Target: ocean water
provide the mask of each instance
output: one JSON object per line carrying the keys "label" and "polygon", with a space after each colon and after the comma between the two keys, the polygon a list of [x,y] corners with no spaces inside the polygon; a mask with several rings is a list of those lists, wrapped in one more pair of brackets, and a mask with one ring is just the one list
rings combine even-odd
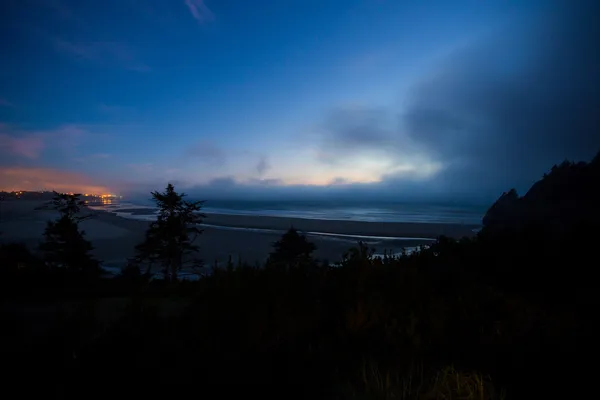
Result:
{"label": "ocean water", "polygon": [[[352,202],[300,201],[206,201],[202,210],[207,213],[238,215],[276,216],[328,220],[339,220],[380,222],[452,223],[474,225],[480,225],[486,208],[481,206],[453,204],[396,203],[372,202],[368,203]],[[124,199],[105,204],[89,205],[93,208],[105,210],[126,218],[146,220],[153,220],[156,211],[151,202],[143,201],[131,201]]]}
{"label": "ocean water", "polygon": [[247,201],[212,202],[205,203],[205,212],[210,213],[263,215],[268,216],[278,216],[330,220],[346,220],[376,222],[410,222],[480,224],[485,210],[480,207],[462,205],[436,204],[356,202],[292,201],[251,202]]}
{"label": "ocean water", "polygon": [[[453,223],[477,226],[481,224],[481,219],[487,208],[479,206],[448,204],[385,203],[381,202],[366,203],[348,202],[275,201],[207,201],[203,208],[203,212],[234,215],[278,216],[314,219],[383,222]],[[433,240],[424,238],[388,237],[335,234],[323,232],[303,232],[310,237],[317,237],[321,240],[341,242],[350,247],[355,246],[359,240],[372,247],[391,250],[393,255],[399,255],[403,249],[409,253]],[[111,212],[124,218],[148,221],[155,220],[157,211],[151,201],[122,199],[98,204],[88,204],[89,208]],[[202,225],[219,229],[251,231],[281,235],[284,231],[263,228],[227,227],[204,224]],[[109,272],[118,273],[123,265],[123,260],[114,260],[103,265]],[[196,279],[193,273],[187,279]],[[374,255],[383,256],[382,252]]]}

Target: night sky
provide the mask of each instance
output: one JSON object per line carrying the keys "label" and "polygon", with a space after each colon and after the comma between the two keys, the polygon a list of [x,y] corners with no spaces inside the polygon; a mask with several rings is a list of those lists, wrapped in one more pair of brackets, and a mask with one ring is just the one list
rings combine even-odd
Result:
{"label": "night sky", "polygon": [[598,1],[448,0],[433,1],[351,0],[203,0],[4,0],[0,4],[0,189],[49,189],[134,194],[164,187],[168,180],[192,194],[239,197],[320,196],[441,199],[494,198],[512,186],[524,191],[553,165],[565,159],[589,161],[600,148],[600,30]]}

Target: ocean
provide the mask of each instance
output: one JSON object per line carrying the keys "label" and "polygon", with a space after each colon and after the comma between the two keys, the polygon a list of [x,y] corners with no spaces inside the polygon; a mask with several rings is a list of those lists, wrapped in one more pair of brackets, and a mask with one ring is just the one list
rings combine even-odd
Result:
{"label": "ocean", "polygon": [[[487,207],[475,205],[453,204],[372,202],[330,201],[218,201],[205,201],[202,211],[206,213],[236,215],[275,216],[327,220],[342,220],[376,222],[404,222],[470,224],[479,225]],[[155,209],[151,201],[120,199],[96,205],[90,204],[90,208],[102,209],[126,218],[148,220],[154,220]]]}
{"label": "ocean", "polygon": [[[378,202],[364,203],[360,202],[294,201],[206,201],[202,209],[205,213],[236,215],[272,216],[328,220],[340,220],[378,222],[446,223],[472,225],[481,225],[481,220],[487,207],[459,204],[430,204]],[[358,239],[381,251],[386,248],[394,255],[399,255],[403,251],[410,253],[418,249],[415,240],[426,243],[432,239],[396,237],[386,237],[334,234],[323,232],[304,232],[307,236],[329,241],[346,243],[349,248],[355,246]],[[87,204],[90,208],[111,212],[123,218],[148,221],[153,221],[156,217],[156,209],[150,200],[120,199],[97,204]],[[240,227],[224,227],[205,224],[205,226],[219,229],[253,231],[265,233],[274,233],[280,235],[285,232],[271,229],[260,229]],[[103,267],[113,273],[118,273],[123,264],[121,259],[113,262],[104,262]],[[382,252],[376,252],[375,256],[383,256]],[[187,279],[197,279],[192,274]]]}

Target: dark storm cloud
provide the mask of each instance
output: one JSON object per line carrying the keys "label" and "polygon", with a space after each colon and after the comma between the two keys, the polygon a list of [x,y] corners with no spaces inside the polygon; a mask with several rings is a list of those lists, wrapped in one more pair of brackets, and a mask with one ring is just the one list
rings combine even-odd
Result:
{"label": "dark storm cloud", "polygon": [[600,10],[599,3],[571,2],[577,5],[561,4],[555,7],[537,24],[522,27],[515,32],[507,32],[504,37],[460,51],[453,55],[434,72],[434,77],[414,86],[410,103],[403,116],[403,128],[408,136],[447,166],[436,180],[448,190],[465,193],[479,191],[502,191],[514,186],[526,188],[554,164],[566,158],[575,160],[590,159],[600,148],[600,97],[599,93],[600,49],[599,43],[600,31],[595,19]]}
{"label": "dark storm cloud", "polygon": [[491,197],[512,187],[526,189],[554,164],[566,159],[589,160],[600,148],[600,48],[599,44],[600,30],[595,18],[600,14],[600,2],[546,2],[544,7],[497,33],[456,50],[443,58],[412,85],[404,109],[362,108],[338,109],[330,113],[318,138],[317,161],[333,165],[342,160],[350,160],[358,154],[384,155],[398,162],[412,162],[420,156],[442,165],[441,171],[422,185],[417,182],[409,184],[403,175],[389,173],[378,187],[400,192],[410,189],[452,196],[471,196],[475,194]]}

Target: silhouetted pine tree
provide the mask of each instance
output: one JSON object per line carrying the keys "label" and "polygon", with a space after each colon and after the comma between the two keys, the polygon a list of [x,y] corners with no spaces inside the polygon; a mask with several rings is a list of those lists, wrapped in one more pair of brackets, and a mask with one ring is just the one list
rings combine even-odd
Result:
{"label": "silhouetted pine tree", "polygon": [[270,253],[269,260],[269,265],[279,265],[291,268],[313,262],[312,255],[316,248],[315,244],[307,240],[305,235],[300,235],[295,228],[291,227],[281,238],[273,244],[274,251]]}
{"label": "silhouetted pine tree", "polygon": [[85,275],[90,277],[98,274],[100,270],[97,260],[92,257],[90,253],[93,248],[92,244],[84,238],[85,232],[79,229],[79,222],[90,217],[90,215],[84,216],[78,215],[84,202],[79,198],[80,194],[69,195],[56,193],[49,206],[60,212],[60,217],[55,221],[48,221],[44,234],[45,240],[39,247],[44,253],[44,259],[49,266],[65,268],[69,271]]}
{"label": "silhouetted pine tree", "polygon": [[204,201],[188,202],[183,200],[184,193],[178,195],[172,184],[168,184],[164,193],[152,192],[152,196],[159,210],[157,220],[152,223],[146,233],[144,242],[136,246],[138,263],[159,263],[162,267],[167,280],[177,281],[179,270],[186,264],[195,267],[200,267],[204,264],[200,259],[193,257],[199,250],[199,246],[194,244],[195,238],[203,232],[197,225],[201,223],[205,215],[199,212]]}

